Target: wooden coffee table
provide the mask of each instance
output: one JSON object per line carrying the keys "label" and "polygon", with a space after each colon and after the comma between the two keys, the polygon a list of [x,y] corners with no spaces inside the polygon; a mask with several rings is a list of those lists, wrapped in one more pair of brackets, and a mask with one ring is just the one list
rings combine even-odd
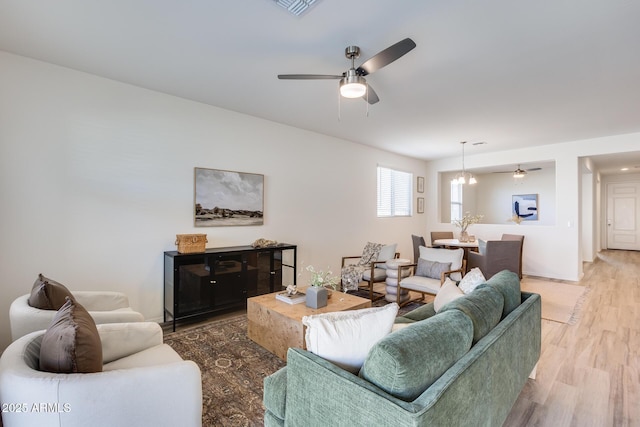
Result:
{"label": "wooden coffee table", "polygon": [[328,305],[319,309],[311,309],[303,303],[292,305],[275,299],[276,293],[266,294],[247,299],[248,337],[255,342],[282,359],[286,360],[287,351],[289,347],[305,348],[305,328],[302,323],[302,318],[308,315],[358,309],[371,307],[371,300],[339,292],[333,292],[332,296],[328,301]]}

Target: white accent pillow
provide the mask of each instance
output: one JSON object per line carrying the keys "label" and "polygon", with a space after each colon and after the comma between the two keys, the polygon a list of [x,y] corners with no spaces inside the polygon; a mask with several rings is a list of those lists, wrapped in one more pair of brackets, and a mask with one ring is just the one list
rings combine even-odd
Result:
{"label": "white accent pillow", "polygon": [[452,301],[464,295],[464,293],[451,279],[447,278],[442,286],[436,295],[434,302],[434,309],[437,314],[443,306]]}
{"label": "white accent pillow", "polygon": [[468,272],[459,283],[458,286],[465,294],[472,292],[475,288],[486,281],[485,277],[479,268],[475,267]]}
{"label": "white accent pillow", "polygon": [[[429,261],[434,261],[442,263],[451,263],[450,270],[457,270],[462,267],[464,251],[462,248],[454,249],[445,249],[420,246],[419,249],[419,257]],[[451,274],[451,279],[457,281],[462,280],[462,275],[458,273]]]}
{"label": "white accent pillow", "polygon": [[305,339],[307,350],[353,373],[358,373],[371,347],[391,332],[399,307],[395,302],[382,307],[336,312],[332,312],[302,317],[302,322],[306,329]]}

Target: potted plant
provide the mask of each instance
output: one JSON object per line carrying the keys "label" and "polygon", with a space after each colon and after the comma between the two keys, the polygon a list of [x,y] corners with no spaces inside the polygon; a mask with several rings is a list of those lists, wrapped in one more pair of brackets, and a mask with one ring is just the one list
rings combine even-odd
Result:
{"label": "potted plant", "polygon": [[316,271],[312,265],[305,267],[311,274],[309,286],[306,291],[306,305],[311,308],[320,308],[326,306],[329,292],[328,287],[330,287],[334,290],[336,290],[340,279],[332,275],[333,274],[331,270],[321,271]]}

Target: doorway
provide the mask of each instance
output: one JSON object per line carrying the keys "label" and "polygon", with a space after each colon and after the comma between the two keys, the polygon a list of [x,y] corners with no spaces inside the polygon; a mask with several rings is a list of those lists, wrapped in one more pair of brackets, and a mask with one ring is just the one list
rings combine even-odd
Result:
{"label": "doorway", "polygon": [[619,182],[607,184],[607,249],[640,250],[640,182]]}

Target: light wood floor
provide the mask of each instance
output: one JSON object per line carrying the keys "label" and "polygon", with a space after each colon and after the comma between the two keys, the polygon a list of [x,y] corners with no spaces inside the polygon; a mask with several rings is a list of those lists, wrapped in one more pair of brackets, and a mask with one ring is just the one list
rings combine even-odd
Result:
{"label": "light wood floor", "polygon": [[529,380],[514,406],[504,426],[640,426],[640,252],[626,251],[602,251],[596,262],[585,264],[585,276],[578,284],[590,288],[583,304],[579,320],[574,326],[542,320],[542,349],[535,380]]}

